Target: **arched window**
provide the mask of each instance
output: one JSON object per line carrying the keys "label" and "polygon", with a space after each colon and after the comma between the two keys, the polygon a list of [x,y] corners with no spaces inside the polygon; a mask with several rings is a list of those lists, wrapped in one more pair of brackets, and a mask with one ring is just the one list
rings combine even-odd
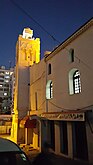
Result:
{"label": "arched window", "polygon": [[78,93],[82,92],[81,91],[81,87],[80,74],[79,70],[75,69],[77,68],[72,68],[74,69],[70,70],[69,75],[69,93],[70,95]]}
{"label": "arched window", "polygon": [[47,83],[46,88],[46,98],[49,99],[53,98],[53,84],[51,80],[50,79]]}
{"label": "arched window", "polygon": [[81,91],[81,85],[80,78],[80,74],[78,70],[76,70],[73,75],[73,81],[74,89],[74,93],[80,93]]}
{"label": "arched window", "polygon": [[51,64],[49,64],[48,67],[48,75],[51,74]]}

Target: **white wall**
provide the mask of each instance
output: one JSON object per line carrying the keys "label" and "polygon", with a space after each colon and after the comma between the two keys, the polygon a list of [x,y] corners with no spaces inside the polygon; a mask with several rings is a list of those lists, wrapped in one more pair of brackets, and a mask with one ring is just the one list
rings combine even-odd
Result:
{"label": "white wall", "polygon": [[[70,109],[72,110],[77,109],[88,106],[92,104],[93,104],[93,78],[92,74],[93,66],[93,45],[92,47],[93,39],[93,27],[92,27],[79,36],[68,45],[65,49],[61,50],[54,56],[47,61],[47,68],[49,63],[51,63],[52,67],[52,71],[51,75],[47,76],[47,80],[52,80],[53,82],[53,92],[54,98],[49,101],[48,105],[50,110],[52,111],[56,111],[64,109]],[[69,72],[72,68],[76,68],[80,71],[81,83],[82,92],[78,94],[70,95],[69,92],[69,82],[68,78]],[[73,48],[75,52],[75,62],[71,63],[69,63],[69,52],[70,48]],[[53,106],[50,102],[54,103],[56,106]],[[60,107],[62,108],[57,108],[58,105]]]}
{"label": "white wall", "polygon": [[[34,113],[33,112],[37,111],[38,115],[39,114],[45,111],[46,103],[45,91],[46,89],[46,76],[45,71],[46,71],[44,59],[42,60],[41,61],[41,62],[37,64],[35,64],[31,67],[30,74],[30,107],[32,112],[30,113]],[[36,107],[36,101],[37,103],[37,110]],[[37,98],[36,100],[36,96],[37,94]]]}

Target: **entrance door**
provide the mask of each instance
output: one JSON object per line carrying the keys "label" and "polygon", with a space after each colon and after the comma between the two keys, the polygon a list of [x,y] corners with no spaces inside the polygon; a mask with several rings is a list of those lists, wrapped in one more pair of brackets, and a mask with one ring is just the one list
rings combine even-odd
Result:
{"label": "entrance door", "polygon": [[50,129],[48,130],[50,130],[49,134],[50,138],[49,136],[51,148],[55,151],[55,134],[54,121],[49,121],[49,125]]}
{"label": "entrance door", "polygon": [[68,153],[68,144],[67,131],[67,122],[66,121],[62,121],[61,123],[60,121],[60,152],[67,155]]}
{"label": "entrance door", "polygon": [[73,122],[72,126],[73,138],[73,157],[84,160],[88,160],[88,153],[87,144],[86,131],[85,122],[75,122],[77,121]]}

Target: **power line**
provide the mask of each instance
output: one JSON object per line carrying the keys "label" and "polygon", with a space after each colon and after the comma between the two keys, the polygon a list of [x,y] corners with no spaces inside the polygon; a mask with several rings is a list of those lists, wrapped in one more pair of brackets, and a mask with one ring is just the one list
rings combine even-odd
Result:
{"label": "power line", "polygon": [[[85,62],[75,55],[75,56],[78,60],[80,62],[84,65],[90,70],[91,70],[91,67],[86,64]],[[64,48],[68,53],[69,51],[67,48]]]}
{"label": "power line", "polygon": [[[73,109],[71,109],[61,107],[50,101],[48,102],[50,103],[57,108],[61,109],[63,111],[68,111]],[[75,108],[74,110],[76,110]]]}
{"label": "power line", "polygon": [[84,107],[75,109],[71,109],[62,107],[57,105],[54,103],[50,101],[48,102],[57,108],[61,109],[63,111],[67,111],[65,112],[72,111],[77,111],[75,112],[79,111],[77,112],[82,112],[82,110],[84,110],[88,108],[91,108],[93,105],[88,105]]}
{"label": "power line", "polygon": [[[39,23],[25,10],[18,4],[12,0],[10,0],[12,4],[18,8],[20,10],[34,22],[46,33],[55,41],[59,43],[60,45],[61,43],[52,35]],[[79,61],[89,69],[91,69],[88,65],[79,58],[76,56],[75,56]],[[67,50],[68,52],[70,51],[66,48],[63,49]]]}
{"label": "power line", "polygon": [[52,39],[60,44],[60,42],[52,35],[39,23],[25,10],[18,4],[12,0],[10,0],[12,4],[18,8],[20,10],[34,22],[45,32],[49,35]]}

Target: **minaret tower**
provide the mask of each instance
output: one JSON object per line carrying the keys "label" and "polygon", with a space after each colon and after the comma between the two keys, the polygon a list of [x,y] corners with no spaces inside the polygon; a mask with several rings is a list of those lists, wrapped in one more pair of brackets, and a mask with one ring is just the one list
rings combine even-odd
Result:
{"label": "minaret tower", "polygon": [[17,40],[16,50],[17,54],[16,55],[16,63],[18,63],[18,65],[23,66],[32,66],[34,62],[35,63],[38,63],[40,60],[40,39],[38,38],[34,39],[33,36],[33,30],[32,30],[29,28],[25,28],[23,31],[23,35],[19,35],[18,42]]}
{"label": "minaret tower", "polygon": [[[23,31],[23,35],[19,35],[18,40],[16,46],[16,63],[15,80],[15,88],[14,105],[14,112],[13,119],[12,134],[12,140],[13,138],[14,137],[14,141],[17,142],[18,122],[18,118],[19,120],[22,119],[25,115],[26,117],[28,110],[29,112],[29,93],[30,75],[30,67],[34,64],[39,62],[40,60],[40,39],[38,38],[33,38],[33,30],[32,30],[29,28],[25,28]],[[14,131],[16,135],[15,138],[14,136]]]}

